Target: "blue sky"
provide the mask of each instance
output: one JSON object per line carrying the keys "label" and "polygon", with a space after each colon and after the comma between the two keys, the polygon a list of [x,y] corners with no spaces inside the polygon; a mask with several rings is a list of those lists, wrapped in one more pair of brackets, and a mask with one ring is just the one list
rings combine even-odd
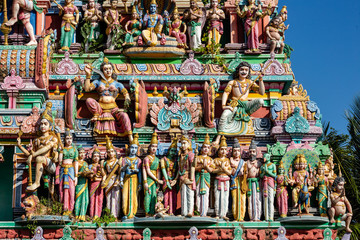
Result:
{"label": "blue sky", "polygon": [[286,4],[288,11],[288,19],[286,24],[290,24],[290,28],[286,32],[286,43],[290,45],[294,50],[291,56],[292,68],[295,74],[296,79],[307,91],[311,101],[315,101],[318,105],[325,121],[330,121],[331,126],[343,133],[347,133],[345,114],[345,110],[349,108],[355,96],[360,94],[360,0],[339,1],[331,0],[326,1],[322,0],[303,1],[295,0],[279,0],[279,8]]}

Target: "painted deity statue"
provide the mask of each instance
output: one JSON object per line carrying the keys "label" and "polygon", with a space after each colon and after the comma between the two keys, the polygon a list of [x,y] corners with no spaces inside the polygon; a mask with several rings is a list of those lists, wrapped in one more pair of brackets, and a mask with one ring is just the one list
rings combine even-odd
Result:
{"label": "painted deity statue", "polygon": [[163,185],[164,181],[160,179],[160,160],[156,155],[158,144],[157,134],[158,133],[154,132],[149,146],[149,155],[146,156],[143,161],[143,167],[144,189],[145,193],[144,204],[145,212],[147,217],[155,214],[155,209],[157,190],[157,184]]}
{"label": "painted deity statue", "polygon": [[164,10],[163,17],[164,22],[163,29],[163,33],[167,36],[169,36],[170,35],[171,21],[169,14],[170,13],[166,10]]}
{"label": "painted deity statue", "polygon": [[117,158],[117,154],[115,149],[108,136],[106,136],[106,156],[107,160],[101,163],[104,167],[105,172],[106,174],[106,178],[103,182],[101,187],[105,190],[106,204],[106,208],[108,208],[113,216],[118,219],[120,215],[120,184],[121,162],[121,158],[119,161]]}
{"label": "painted deity statue", "polygon": [[101,183],[105,180],[106,174],[104,169],[100,162],[101,155],[99,149],[95,148],[92,154],[92,164],[89,165],[89,168],[90,172],[89,177],[91,178],[90,185],[90,195],[89,193],[90,201],[90,215],[94,220],[100,217],[101,217],[102,208],[103,204],[104,193],[102,187],[101,188]]}
{"label": "painted deity statue", "polygon": [[75,203],[75,186],[77,185],[78,177],[78,151],[76,147],[73,143],[73,136],[68,128],[65,132],[65,144],[64,149],[61,150],[59,156],[59,165],[57,169],[56,178],[55,183],[59,185],[60,201],[63,205],[64,215],[68,215],[72,213]]}
{"label": "painted deity statue", "polygon": [[229,201],[230,185],[229,181],[231,177],[229,177],[232,173],[232,169],[230,165],[230,159],[226,157],[228,152],[227,147],[226,138],[223,136],[220,144],[218,154],[218,158],[214,158],[214,169],[212,173],[216,174],[214,186],[215,200],[215,213],[217,218],[223,218],[224,220],[228,220],[227,214]]}
{"label": "painted deity statue", "polygon": [[40,136],[36,138],[33,142],[32,149],[29,151],[24,148],[21,144],[21,140],[19,137],[17,140],[17,144],[23,153],[28,157],[26,162],[31,170],[32,161],[35,161],[36,165],[35,176],[35,182],[26,188],[27,191],[35,191],[40,185],[40,181],[42,177],[46,174],[54,174],[56,170],[56,166],[55,164],[58,160],[58,148],[60,141],[53,129],[54,129],[54,124],[55,126],[51,113],[52,102],[47,102],[45,111],[42,114],[40,118],[39,130]]}
{"label": "painted deity statue", "polygon": [[134,218],[137,212],[138,208],[138,195],[141,188],[142,183],[141,168],[141,159],[137,155],[139,149],[138,134],[135,134],[133,142],[131,142],[128,156],[123,158],[122,163],[122,171],[120,177],[120,185],[122,188],[122,207],[124,216],[123,219],[129,219]]}
{"label": "painted deity statue", "polygon": [[196,192],[196,207],[199,212],[201,217],[206,217],[208,212],[209,204],[209,199],[211,180],[211,176],[210,174],[213,170],[213,159],[209,156],[211,153],[211,147],[210,138],[208,134],[206,134],[205,139],[202,146],[200,156],[195,157],[195,170]]}
{"label": "painted deity statue", "polygon": [[158,14],[157,13],[157,5],[156,0],[152,0],[150,4],[149,11],[149,13],[146,13],[143,20],[144,25],[145,29],[142,32],[142,37],[146,45],[149,46],[153,47],[157,45],[157,43],[158,39],[162,39],[162,38],[161,34],[164,22],[162,16]]}
{"label": "painted deity statue", "polygon": [[85,160],[86,153],[83,147],[79,145],[78,150],[78,182],[75,188],[75,215],[76,219],[80,221],[84,221],[86,220],[86,216],[87,210],[89,203],[88,176],[90,173],[87,162]]}
{"label": "painted deity statue", "polygon": [[117,33],[117,29],[120,25],[121,13],[117,9],[118,0],[111,0],[111,8],[106,11],[104,15],[104,20],[107,25],[106,33],[107,37],[106,48],[110,50],[114,50],[115,48],[115,43],[113,42],[113,38],[116,33]]}
{"label": "painted deity statue", "polygon": [[336,177],[336,175],[334,171],[335,165],[333,161],[333,156],[330,156],[325,162],[325,168],[324,166],[325,175],[328,179],[329,183],[329,185],[332,185],[333,182]]}
{"label": "painted deity statue", "polygon": [[196,188],[195,184],[194,175],[195,171],[194,162],[195,155],[192,151],[191,145],[191,141],[186,137],[182,135],[181,142],[179,161],[179,174],[178,172],[180,178],[179,182],[179,186],[181,195],[181,216],[191,217],[193,216],[194,204],[194,192]]}
{"label": "painted deity statue", "polygon": [[10,27],[14,25],[18,20],[21,20],[26,30],[29,35],[30,41],[25,45],[37,45],[37,42],[35,38],[34,28],[30,22],[30,19],[31,11],[35,10],[37,13],[41,14],[43,11],[43,9],[38,7],[37,5],[37,1],[35,0],[14,0],[12,3],[12,16],[10,20],[3,24],[6,25],[4,26]]}
{"label": "painted deity statue", "polygon": [[[247,133],[251,120],[250,115],[260,108],[264,104],[263,99],[255,99],[248,102],[248,97],[250,90],[257,92],[261,95],[264,95],[265,91],[265,87],[261,75],[259,79],[259,86],[254,82],[251,81],[250,64],[246,62],[241,62],[234,73],[234,79],[227,84],[222,97],[222,104],[223,112],[220,118],[218,130],[218,134],[217,143],[220,139],[220,134],[225,136],[242,135]],[[231,99],[230,104],[226,104],[230,98]]]}
{"label": "painted deity statue", "polygon": [[265,221],[274,221],[274,201],[276,188],[275,187],[276,169],[276,165],[270,161],[270,154],[267,153],[263,155],[264,162],[260,169],[260,176],[262,179],[262,184],[263,202]]}
{"label": "painted deity statue", "polygon": [[318,172],[315,177],[315,187],[317,187],[317,191],[316,200],[318,201],[319,207],[320,216],[323,217],[327,217],[328,203],[328,191],[329,183],[327,177],[325,176],[325,172],[323,164],[319,160],[318,168]]}
{"label": "painted deity statue", "polygon": [[194,50],[195,49],[199,48],[201,45],[201,40],[202,28],[204,24],[206,18],[206,14],[197,4],[196,0],[190,0],[190,7],[189,9],[184,11],[184,18],[188,23],[188,33],[190,40],[190,48]]}
{"label": "painted deity statue", "polygon": [[125,25],[125,29],[126,33],[125,38],[125,42],[122,44],[125,46],[134,46],[137,39],[141,34],[142,23],[142,19],[138,17],[140,16],[139,15],[136,10],[135,6],[133,6],[132,11],[131,18]]}
{"label": "painted deity statue", "polygon": [[163,192],[159,191],[157,195],[157,202],[155,206],[155,210],[156,214],[155,213],[155,218],[163,218],[168,215],[167,212],[168,211],[170,206],[165,207],[163,203],[164,197]]}
{"label": "painted deity statue", "polygon": [[[127,105],[131,102],[128,92],[122,83],[118,82],[116,74],[114,72],[114,67],[106,57],[100,67],[101,71],[93,69],[100,74],[101,78],[100,80],[95,80],[90,83],[92,67],[89,65],[85,66],[86,78],[84,86],[85,91],[88,92],[95,90],[97,91],[100,97],[98,101],[92,98],[86,98],[86,104],[89,110],[93,115],[91,121],[95,121],[94,133],[99,134],[110,134],[120,136],[128,136],[131,143],[133,141],[132,132],[130,119],[127,113],[123,112],[115,103],[120,91],[125,98],[125,105]],[[117,124],[114,123],[116,118]]]}
{"label": "painted deity statue", "polygon": [[211,7],[210,9],[206,11],[206,17],[209,23],[210,29],[209,27],[208,36],[208,41],[207,45],[211,45],[212,43],[219,44],[220,42],[221,37],[223,33],[223,24],[222,20],[226,19],[225,18],[225,14],[223,10],[218,7],[219,3],[218,4],[218,0],[211,0]]}
{"label": "painted deity statue", "polygon": [[[177,7],[174,8],[173,15],[171,25],[171,29],[170,36],[174,37],[176,38],[178,43],[178,47],[182,48],[186,48],[187,47],[186,42],[187,40],[185,32],[186,32],[186,25],[180,18],[180,16]],[[181,31],[181,27],[183,26],[183,31]]]}
{"label": "painted deity statue", "polygon": [[259,19],[263,18],[266,16],[271,14],[271,7],[269,4],[268,8],[264,9],[262,5],[257,5],[255,4],[255,0],[248,0],[248,5],[244,6],[242,10],[241,11],[238,5],[237,6],[237,13],[240,18],[244,18],[245,20],[244,27],[245,25],[245,32],[247,37],[247,41],[248,51],[253,52],[261,52],[259,49],[259,34],[258,23]]}
{"label": "painted deity statue", "polygon": [[230,188],[232,196],[232,211],[234,218],[234,220],[239,221],[244,221],[246,210],[246,205],[247,183],[247,175],[246,177],[247,167],[246,163],[241,157],[241,148],[239,143],[236,138],[232,150],[232,156],[230,159],[230,165],[232,169],[232,172],[230,184]]}
{"label": "painted deity statue", "polygon": [[250,158],[247,162],[247,174],[248,190],[247,194],[248,198],[248,213],[251,221],[260,221],[262,213],[262,198],[260,190],[259,178],[260,174],[260,170],[262,165],[261,161],[257,160],[257,151],[255,143],[252,141],[249,147]]}
{"label": "painted deity statue", "polygon": [[[161,167],[163,178],[163,183],[162,187],[164,198],[164,204],[165,208],[169,207],[168,211],[171,216],[175,213],[177,204],[177,190],[175,184],[177,183],[178,175],[178,170],[177,149],[177,145],[178,139],[174,138],[168,150],[167,155],[161,159]],[[170,187],[168,187],[168,182],[170,182]]]}
{"label": "painted deity statue", "polygon": [[85,51],[87,52],[89,48],[90,43],[98,38],[100,34],[100,28],[99,23],[102,19],[102,13],[96,6],[95,0],[89,0],[86,10],[84,12],[84,20],[90,24],[90,32],[87,38],[87,40],[85,46]]}
{"label": "painted deity statue", "polygon": [[285,22],[288,18],[288,14],[287,7],[285,6],[283,6],[279,14],[279,15],[281,22],[280,24],[281,34],[284,35],[284,31],[288,29],[289,28],[289,24],[287,25],[285,25]]}
{"label": "painted deity statue", "polygon": [[352,212],[352,207],[348,199],[346,198],[344,184],[345,186],[345,179],[342,177],[336,177],[334,181],[332,186],[332,190],[330,195],[331,201],[331,207],[328,212],[329,213],[330,223],[345,221],[345,228],[346,232],[352,233],[352,230],[350,229],[350,225],[353,213]]}
{"label": "painted deity statue", "polygon": [[285,169],[282,161],[281,161],[278,168],[278,174],[276,178],[276,184],[277,182],[276,189],[276,200],[279,213],[280,217],[283,218],[287,216],[288,208],[288,193],[287,188],[289,179],[287,175],[285,175]]}
{"label": "painted deity statue", "polygon": [[275,53],[276,48],[277,49],[277,53],[282,54],[285,45],[284,43],[284,39],[282,29],[280,26],[281,22],[281,19],[278,15],[271,20],[266,28],[266,33],[268,41],[270,44],[270,54]]}
{"label": "painted deity statue", "polygon": [[59,9],[59,13],[60,17],[62,14],[61,32],[60,43],[61,49],[64,51],[69,51],[74,38],[74,34],[76,30],[77,25],[79,21],[80,14],[78,8],[73,4],[73,0],[65,0],[65,5],[63,6],[59,5],[61,4],[56,4]]}

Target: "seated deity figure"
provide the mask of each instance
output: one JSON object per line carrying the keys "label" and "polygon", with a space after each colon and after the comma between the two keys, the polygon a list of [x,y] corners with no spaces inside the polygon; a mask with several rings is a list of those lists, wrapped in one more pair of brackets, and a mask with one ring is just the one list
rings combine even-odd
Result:
{"label": "seated deity figure", "polygon": [[213,41],[215,44],[219,44],[220,42],[221,37],[223,33],[223,24],[222,20],[226,19],[225,18],[225,14],[223,10],[218,7],[219,3],[218,4],[218,0],[211,0],[211,7],[210,9],[206,11],[206,17],[209,22],[210,27],[208,31],[208,45],[212,44]]}
{"label": "seated deity figure", "polygon": [[[125,105],[130,104],[130,97],[127,90],[120,82],[116,81],[117,77],[114,73],[114,66],[111,64],[106,57],[100,67],[101,71],[95,70],[100,74],[101,78],[100,80],[95,80],[90,83],[91,74],[92,67],[88,65],[85,67],[86,77],[84,88],[86,92],[92,91],[96,89],[100,97],[98,101],[92,98],[86,98],[86,104],[89,110],[94,115],[91,120],[95,122],[94,133],[99,134],[106,134],[120,136],[128,136],[131,143],[133,139],[130,119],[127,113],[123,112],[116,104],[116,99],[121,91],[125,98]],[[118,124],[115,124],[115,118]]]}
{"label": "seated deity figure", "polygon": [[[177,8],[176,6],[173,12],[173,18],[171,23],[171,27],[170,36],[172,36],[176,38],[178,43],[178,47],[182,48],[186,48],[187,47],[186,42],[186,33],[185,35],[186,29],[186,25],[180,18],[180,16]],[[182,25],[183,27],[183,31],[181,31]]]}
{"label": "seated deity figure", "polygon": [[[248,97],[250,90],[257,92],[262,96],[265,92],[265,88],[262,77],[259,78],[259,86],[254,82],[251,81],[250,64],[246,62],[241,62],[234,73],[234,80],[232,80],[227,84],[222,97],[222,104],[223,112],[219,121],[217,144],[220,139],[220,135],[230,136],[237,135],[243,135],[247,133],[248,129],[248,125],[251,121],[250,115],[260,108],[263,104],[263,99],[255,99],[248,102]],[[229,105],[227,104],[230,95],[231,96]]]}
{"label": "seated deity figure", "polygon": [[142,19],[139,19],[139,15],[136,10],[135,6],[133,6],[132,11],[131,18],[125,25],[125,32],[126,30],[125,40],[123,44],[125,46],[131,46],[135,45],[136,40],[141,34],[142,23]]}
{"label": "seated deity figure", "polygon": [[281,18],[279,16],[275,16],[270,22],[266,28],[266,33],[268,41],[270,44],[270,53],[275,53],[275,49],[276,50],[278,51],[276,52],[280,54],[284,52],[283,51],[285,45],[284,42],[284,36],[282,30],[280,26],[281,22]]}
{"label": "seated deity figure", "polygon": [[149,15],[147,12],[145,15],[143,21],[145,29],[142,32],[142,37],[146,45],[152,47],[157,45],[157,41],[162,38],[161,34],[164,22],[162,16],[159,14],[157,14],[157,5],[156,0],[152,0],[150,4],[149,11]]}

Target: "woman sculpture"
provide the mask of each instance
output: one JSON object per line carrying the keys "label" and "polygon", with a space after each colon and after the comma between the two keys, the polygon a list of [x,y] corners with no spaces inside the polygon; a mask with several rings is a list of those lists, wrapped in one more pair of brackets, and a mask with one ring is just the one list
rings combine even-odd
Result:
{"label": "woman sculpture", "polygon": [[73,143],[73,137],[68,128],[65,132],[65,144],[64,149],[60,152],[59,157],[59,166],[57,170],[56,179],[56,184],[59,184],[60,201],[63,205],[64,216],[71,214],[74,208],[75,200],[75,186],[77,185],[78,169],[78,162],[77,164],[78,156],[78,151],[76,147]]}
{"label": "woman sculpture", "polygon": [[276,178],[277,185],[276,188],[276,200],[280,217],[283,218],[287,216],[288,208],[288,194],[287,187],[289,178],[285,175],[285,171],[284,166],[282,161],[281,161],[278,168],[278,174]]}
{"label": "woman sculpture", "polygon": [[[177,8],[176,6],[173,12],[173,20],[171,23],[171,29],[170,36],[172,36],[176,38],[178,43],[178,47],[182,48],[186,48],[187,47],[186,42],[186,33],[185,35],[186,29],[186,25],[181,19],[180,21],[180,16]],[[183,26],[183,31],[179,30],[181,29],[181,26]]]}
{"label": "woman sculpture", "polygon": [[137,212],[138,206],[138,194],[141,189],[141,183],[142,185],[141,176],[141,159],[137,155],[139,149],[138,134],[135,134],[134,139],[130,146],[129,155],[122,160],[122,170],[120,178],[120,185],[122,188],[122,207],[124,215],[123,219],[129,219],[134,218]]}
{"label": "woman sculpture", "polygon": [[57,5],[59,9],[59,15],[62,15],[61,32],[60,44],[63,51],[69,51],[73,40],[74,34],[75,30],[76,32],[76,27],[79,21],[79,17],[80,17],[78,8],[73,4],[73,0],[65,0],[65,6],[60,6],[62,5],[58,4]]}
{"label": "woman sculpture", "polygon": [[125,25],[125,29],[126,33],[125,37],[125,41],[123,44],[123,45],[132,46],[134,45],[137,37],[141,35],[142,21],[142,19],[140,19],[135,7],[136,6],[133,6],[131,18]]}
{"label": "woman sculpture", "polygon": [[88,4],[85,6],[88,6],[84,13],[84,20],[88,22],[90,25],[90,32],[87,39],[85,46],[85,51],[88,51],[89,46],[92,40],[94,40],[98,38],[100,34],[100,30],[99,23],[102,19],[102,14],[101,12],[96,6],[95,0],[89,0]]}
{"label": "woman sculpture", "polygon": [[326,176],[325,177],[325,172],[323,164],[319,160],[318,168],[318,172],[315,179],[315,186],[317,186],[317,193],[316,198],[318,202],[319,206],[319,210],[321,218],[322,217],[327,217],[328,199],[328,193],[327,189],[329,184],[328,185],[328,180]]}

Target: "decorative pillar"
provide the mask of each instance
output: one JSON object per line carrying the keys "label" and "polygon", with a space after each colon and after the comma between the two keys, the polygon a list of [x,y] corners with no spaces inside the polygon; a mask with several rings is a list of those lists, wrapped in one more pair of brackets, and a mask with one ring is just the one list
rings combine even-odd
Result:
{"label": "decorative pillar", "polygon": [[18,96],[19,92],[19,90],[25,88],[25,84],[23,83],[23,79],[19,76],[15,76],[16,71],[14,70],[16,69],[11,69],[10,72],[11,75],[6,77],[5,76],[4,83],[1,84],[1,88],[6,91],[9,99],[8,106],[9,109],[16,109],[16,100]]}

